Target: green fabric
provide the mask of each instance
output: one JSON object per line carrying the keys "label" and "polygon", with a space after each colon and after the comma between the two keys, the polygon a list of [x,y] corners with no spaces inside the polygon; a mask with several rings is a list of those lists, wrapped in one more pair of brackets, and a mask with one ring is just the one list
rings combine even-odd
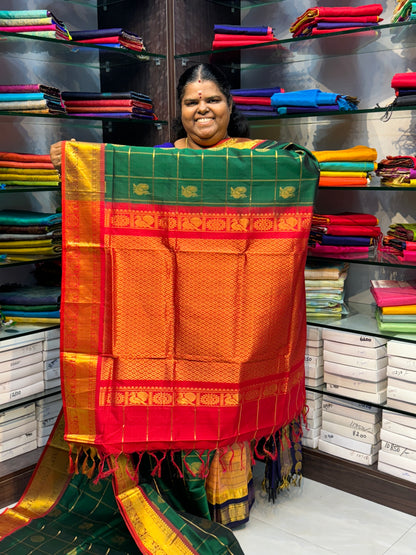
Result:
{"label": "green fabric", "polygon": [[64,494],[57,505],[46,517],[34,520],[13,534],[3,539],[0,543],[0,554],[26,555],[30,554],[49,555],[78,555],[89,553],[96,555],[133,555],[141,554],[125,524],[116,502],[112,487],[111,478],[103,479],[96,484],[84,475],[78,474],[73,477]]}
{"label": "green fabric", "polygon": [[[162,468],[161,477],[154,477],[158,489],[171,506],[178,511],[185,511],[188,513],[211,520],[210,512],[205,489],[205,479],[197,475],[202,465],[206,466],[210,464],[213,454],[209,456],[207,451],[202,456],[202,462],[196,449],[185,455],[183,452],[174,454],[177,469],[167,457],[162,464]],[[183,479],[178,479],[178,473],[177,468],[180,468],[183,475]]]}
{"label": "green fabric", "polygon": [[[170,149],[106,145],[105,158],[106,176],[106,200],[142,204],[214,206],[244,207],[251,206],[262,206],[291,207],[296,199],[296,206],[310,206],[313,202],[316,190],[317,161],[308,151],[292,143],[277,145],[274,150],[253,150],[230,148],[211,150]],[[228,186],[224,187],[224,180],[216,177],[228,174]],[[260,156],[263,163],[251,164],[254,156],[258,162]],[[270,188],[271,176],[274,184],[277,173],[276,186]],[[227,164],[230,159],[238,161],[231,166]],[[172,164],[176,169],[176,175],[172,176]]]}
{"label": "green fabric", "polygon": [[356,172],[365,171],[374,171],[376,165],[374,162],[364,161],[351,162],[335,161],[330,162],[320,162],[319,166],[321,171],[332,171],[336,172],[349,171],[358,171]]}
{"label": "green fabric", "polygon": [[379,330],[382,331],[402,333],[416,333],[416,323],[408,322],[386,322],[381,320],[380,315],[378,311],[376,311],[376,318]]}
{"label": "green fabric", "polygon": [[181,532],[190,542],[199,555],[244,555],[244,554],[238,542],[231,531],[223,525],[213,522],[209,520],[185,513],[178,513],[154,490],[150,484],[143,484],[142,487],[151,502],[164,514],[165,518]]}

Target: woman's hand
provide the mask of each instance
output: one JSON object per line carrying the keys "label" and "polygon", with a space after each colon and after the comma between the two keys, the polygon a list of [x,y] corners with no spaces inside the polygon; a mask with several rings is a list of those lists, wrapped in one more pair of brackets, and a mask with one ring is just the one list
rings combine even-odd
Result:
{"label": "woman's hand", "polygon": [[59,171],[61,170],[62,156],[61,157],[62,140],[51,145],[50,149],[50,153],[51,161],[55,168]]}
{"label": "woman's hand", "polygon": [[[54,166],[59,172],[61,171],[62,159],[62,140],[51,145],[50,149],[50,153],[51,161]],[[76,141],[76,139],[72,138],[71,141]]]}

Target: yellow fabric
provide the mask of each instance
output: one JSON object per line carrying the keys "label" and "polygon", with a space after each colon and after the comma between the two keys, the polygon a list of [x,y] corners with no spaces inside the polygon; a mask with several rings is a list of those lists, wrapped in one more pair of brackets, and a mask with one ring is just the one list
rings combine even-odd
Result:
{"label": "yellow fabric", "polygon": [[[208,501],[215,509],[216,514],[215,517],[216,521],[220,515],[222,524],[226,525],[233,522],[241,522],[247,519],[249,514],[249,508],[246,500],[248,495],[248,485],[252,477],[250,448],[247,442],[242,446],[235,444],[228,448],[221,448],[216,451],[210,467],[210,471],[206,483],[206,492]],[[223,509],[218,506],[228,504]]]}
{"label": "yellow fabric", "polygon": [[383,314],[416,314],[416,305],[401,305],[399,306],[392,306],[382,307],[381,310]]}
{"label": "yellow fabric", "polygon": [[343,171],[320,171],[320,176],[323,177],[354,177],[367,178],[368,176],[368,172]]}
{"label": "yellow fabric", "polygon": [[344,161],[373,161],[377,160],[377,153],[376,149],[361,145],[359,145],[345,149],[336,150],[314,151],[312,152],[319,162]]}

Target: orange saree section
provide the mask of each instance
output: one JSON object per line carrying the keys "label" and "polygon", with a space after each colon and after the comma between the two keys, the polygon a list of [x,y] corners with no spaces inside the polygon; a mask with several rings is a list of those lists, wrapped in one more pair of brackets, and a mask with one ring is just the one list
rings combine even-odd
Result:
{"label": "orange saree section", "polygon": [[[254,203],[250,199],[256,192],[257,167],[265,164],[263,154],[245,159],[244,152],[227,151],[227,175],[219,176],[220,184],[211,185],[234,195],[233,164],[247,164],[251,190],[243,186],[226,206],[221,197],[202,201],[197,197],[199,175],[175,149],[155,159],[154,149],[95,145],[66,142],[64,196],[65,260],[62,302],[65,321],[62,360],[67,441],[79,445],[95,445],[104,454],[113,454],[173,449],[209,449],[268,436],[300,415],[304,406],[304,373],[305,321],[303,271],[312,210],[312,201],[319,171],[313,162],[305,170],[304,159],[310,160],[306,151],[268,153],[275,173],[266,175],[279,195]],[[157,195],[157,186],[171,171],[180,176],[182,196],[166,207]],[[128,160],[128,173],[121,176],[117,166],[117,156]],[[306,198],[297,191],[307,181],[311,193]],[[141,193],[153,190],[153,203]],[[258,181],[265,185],[260,168]],[[164,163],[163,177],[157,173]],[[219,157],[221,150],[209,154]]]}

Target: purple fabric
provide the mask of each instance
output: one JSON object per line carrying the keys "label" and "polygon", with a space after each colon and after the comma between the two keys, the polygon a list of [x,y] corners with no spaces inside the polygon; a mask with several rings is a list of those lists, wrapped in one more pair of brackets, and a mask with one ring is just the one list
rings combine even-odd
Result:
{"label": "purple fabric", "polygon": [[378,26],[376,22],[365,23],[361,22],[339,22],[335,23],[329,22],[318,22],[316,26],[319,29],[339,29],[355,27],[359,28],[364,27],[371,27]]}
{"label": "purple fabric", "polygon": [[274,94],[283,92],[283,89],[280,87],[270,87],[272,88],[252,89],[233,89],[230,91],[232,95],[237,96],[243,96],[248,97],[252,96],[257,97],[268,97]]}
{"label": "purple fabric", "polygon": [[397,90],[398,96],[416,95],[416,89],[398,88]]}
{"label": "purple fabric", "polygon": [[322,245],[351,246],[370,246],[373,242],[371,237],[344,236],[331,236],[323,235],[320,241]]}
{"label": "purple fabric", "polygon": [[221,34],[231,34],[262,35],[266,35],[270,31],[270,27],[265,26],[253,27],[245,27],[237,25],[214,25],[214,32]]}
{"label": "purple fabric", "polygon": [[276,112],[276,110],[274,107],[270,106],[255,105],[235,104],[236,108],[241,112],[242,111],[247,111],[266,112]]}
{"label": "purple fabric", "polygon": [[118,36],[122,33],[123,29],[121,28],[108,28],[106,29],[88,30],[72,31],[70,32],[71,36],[74,41],[90,39],[97,38],[109,37]]}
{"label": "purple fabric", "polygon": [[153,116],[148,115],[140,114],[117,112],[114,113],[110,112],[102,112],[80,113],[76,113],[72,112],[67,115],[79,117],[98,117],[103,118],[136,119],[147,119],[154,120]]}

